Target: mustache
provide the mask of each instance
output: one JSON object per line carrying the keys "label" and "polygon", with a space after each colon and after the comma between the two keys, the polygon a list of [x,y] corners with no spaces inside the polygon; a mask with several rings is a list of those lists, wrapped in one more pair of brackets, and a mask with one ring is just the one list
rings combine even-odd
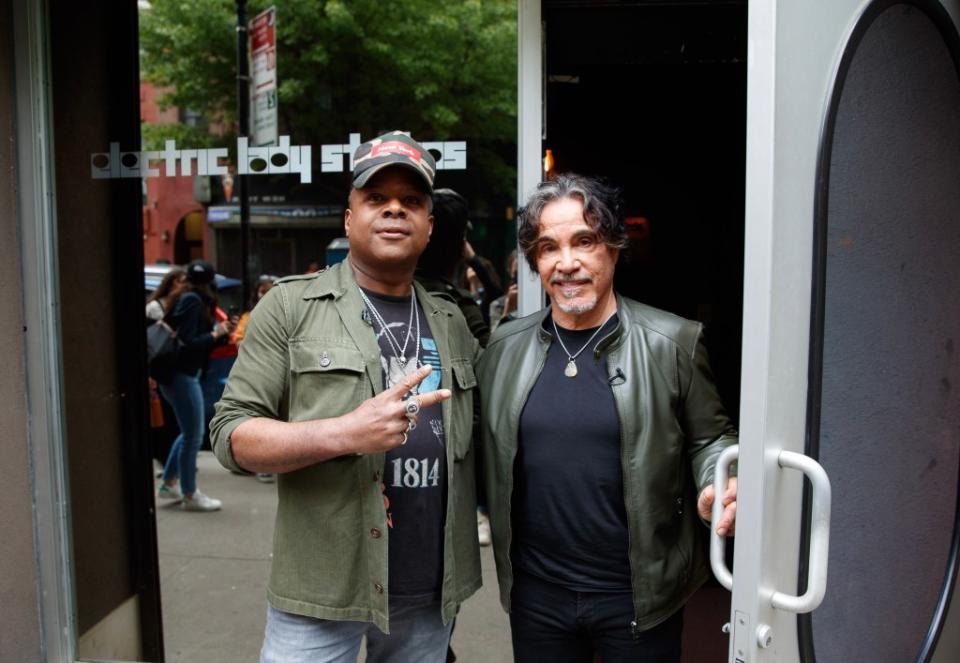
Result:
{"label": "mustache", "polygon": [[571,275],[562,274],[551,277],[550,282],[551,284],[568,283],[566,282],[583,281],[592,282],[592,278],[587,275],[579,275],[575,274]]}

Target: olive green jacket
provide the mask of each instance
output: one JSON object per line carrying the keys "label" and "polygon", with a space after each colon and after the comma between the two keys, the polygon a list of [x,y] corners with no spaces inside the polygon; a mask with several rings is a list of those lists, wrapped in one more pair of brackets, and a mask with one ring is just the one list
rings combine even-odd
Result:
{"label": "olive green jacket", "polygon": [[[696,497],[700,489],[711,483],[716,457],[738,439],[716,392],[703,343],[701,325],[622,297],[618,297],[619,328],[599,343],[596,352],[585,352],[578,361],[605,361],[620,423],[623,487],[629,534],[629,551],[636,630],[651,629],[679,609],[708,576],[704,538],[708,531],[697,515]],[[550,314],[547,310],[497,328],[478,366],[482,405],[481,426],[486,485],[501,602],[509,613],[513,573],[510,554],[512,539],[511,505],[520,416],[531,390],[542,369],[553,337],[544,324]],[[571,379],[558,374],[557,380]]]}
{"label": "olive green jacket", "polygon": [[[229,444],[233,429],[250,418],[265,417],[283,421],[302,421],[338,417],[383,390],[380,349],[371,325],[362,318],[363,305],[350,267],[344,262],[321,273],[287,278],[280,281],[253,310],[239,354],[210,427],[215,456],[227,468],[238,469]],[[369,621],[389,633],[388,589],[388,529],[382,489],[385,454],[340,456],[278,477],[278,503],[267,601],[278,610],[325,619]],[[442,589],[442,615],[445,623],[454,617],[460,604],[482,585],[475,511],[476,504],[472,424],[475,381],[474,365],[479,349],[455,304],[433,297],[417,284],[416,290],[442,361],[441,387],[453,390],[453,397],[441,405],[445,433],[448,482]]]}

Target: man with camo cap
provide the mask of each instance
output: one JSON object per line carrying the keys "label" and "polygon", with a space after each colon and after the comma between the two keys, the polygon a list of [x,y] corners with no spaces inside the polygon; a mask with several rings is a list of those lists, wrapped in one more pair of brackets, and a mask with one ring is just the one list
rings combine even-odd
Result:
{"label": "man with camo cap", "polygon": [[392,131],[360,146],[354,157],[353,184],[343,222],[350,248],[347,260],[320,273],[283,278],[253,309],[240,353],[211,426],[214,451],[225,467],[278,474],[279,497],[262,661],[354,661],[366,636],[368,661],[444,662],[453,620],[461,603],[481,586],[475,510],[474,455],[471,442],[477,344],[455,304],[432,296],[413,280],[414,269],[432,231],[433,156],[407,134]]}

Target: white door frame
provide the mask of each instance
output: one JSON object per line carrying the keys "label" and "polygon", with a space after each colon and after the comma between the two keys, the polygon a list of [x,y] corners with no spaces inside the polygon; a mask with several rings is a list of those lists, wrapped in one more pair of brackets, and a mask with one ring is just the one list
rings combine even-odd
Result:
{"label": "white door frame", "polygon": [[[518,0],[518,156],[517,173],[518,177],[517,206],[518,210],[542,180],[542,144],[544,128],[545,96],[545,66],[541,0]],[[542,285],[536,273],[530,269],[518,248],[518,314],[522,316],[534,313],[542,308],[544,300]]]}

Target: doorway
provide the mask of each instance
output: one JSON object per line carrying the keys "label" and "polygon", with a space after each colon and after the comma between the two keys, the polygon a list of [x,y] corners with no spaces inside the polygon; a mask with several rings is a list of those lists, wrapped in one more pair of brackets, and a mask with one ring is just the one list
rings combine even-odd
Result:
{"label": "doorway", "polygon": [[[50,95],[37,101],[35,134],[49,152],[50,186],[43,194],[53,210],[37,217],[37,234],[51,255],[51,268],[36,271],[49,280],[51,295],[42,302],[54,340],[44,389],[62,400],[62,430],[50,435],[49,452],[65,467],[51,469],[56,483],[49,500],[58,507],[55,535],[65,544],[43,558],[65,576],[62,587],[43,587],[58,610],[46,634],[61,641],[65,660],[214,660],[187,650],[177,618],[205,634],[219,630],[197,622],[225,606],[239,611],[253,605],[239,629],[256,642],[262,637],[264,568],[268,565],[275,487],[227,473],[201,450],[201,486],[240,492],[217,516],[190,514],[154,502],[156,471],[151,444],[144,333],[145,255],[153,262],[182,263],[199,257],[215,263],[222,275],[256,281],[260,273],[281,276],[302,271],[340,231],[352,152],[361,141],[399,127],[447,155],[435,181],[466,196],[477,232],[475,249],[486,256],[507,253],[498,242],[510,232],[516,186],[516,7],[514,3],[342,3],[356,21],[331,20],[321,3],[277,3],[278,133],[311,156],[296,175],[272,157],[270,171],[251,173],[250,208],[271,217],[262,228],[253,219],[249,258],[245,262],[229,236],[221,240],[216,224],[228,219],[236,191],[231,184],[241,153],[235,132],[237,20],[235,3],[124,2],[120,3],[16,2],[30,28],[14,46],[28,76],[20,78]],[[466,660],[498,637],[509,648],[505,619],[491,591],[487,611],[476,617],[494,636],[471,637],[469,609],[461,614],[460,646]],[[450,53],[450,67],[430,70],[436,94],[411,105],[374,102],[385,95],[397,97],[427,75],[419,66],[440,47]],[[197,603],[199,575],[225,568],[236,576],[206,581],[217,587]],[[173,193],[148,187],[159,182],[175,183],[189,204],[180,206]],[[430,116],[421,109],[442,104],[453,111]],[[161,526],[192,517],[194,529]],[[483,35],[485,44],[465,43],[464,33]],[[354,39],[353,25],[362,25],[370,39]],[[235,552],[241,543],[252,543],[247,560]],[[267,527],[248,525],[255,509]],[[425,38],[404,39],[407,24]],[[197,544],[199,552],[185,562],[187,544]],[[256,599],[244,603],[236,593],[252,590]],[[385,43],[394,57],[377,59]],[[300,58],[314,46],[324,53]],[[431,11],[449,20],[427,21]],[[267,5],[250,2],[251,14]],[[242,657],[220,650],[230,661]]]}

